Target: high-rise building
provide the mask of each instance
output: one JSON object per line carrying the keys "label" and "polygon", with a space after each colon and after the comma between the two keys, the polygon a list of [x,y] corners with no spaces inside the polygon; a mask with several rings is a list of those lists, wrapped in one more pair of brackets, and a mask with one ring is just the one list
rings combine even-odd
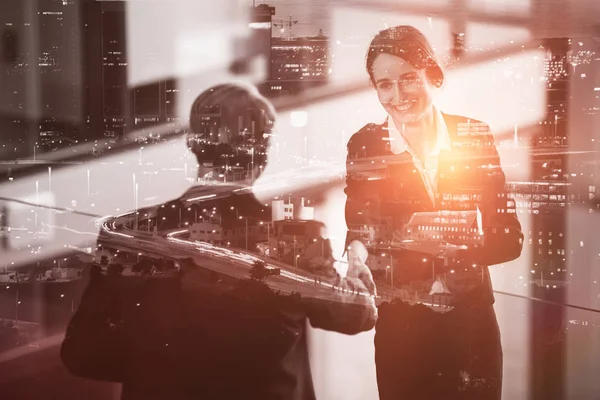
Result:
{"label": "high-rise building", "polygon": [[[128,78],[129,64],[129,56],[127,52],[126,17],[126,2],[86,2],[84,6],[84,20],[86,84],[86,110],[88,134],[90,139],[105,136],[118,136],[131,129],[138,129],[170,121],[176,118],[176,101],[178,89],[175,79],[165,79],[147,83],[136,87],[130,87]],[[147,52],[144,62],[149,65],[158,61],[155,53]]]}
{"label": "high-rise building", "polygon": [[0,120],[0,129],[3,137],[14,151],[5,157],[31,157],[35,147],[39,152],[39,133],[46,131],[56,131],[72,140],[76,135],[77,127],[83,120],[81,93],[80,32],[79,5],[72,1],[40,0],[35,2],[35,7],[29,7],[28,3],[20,2],[4,2],[0,8],[0,24],[3,28],[0,67],[0,109],[2,116]]}
{"label": "high-rise building", "polygon": [[300,37],[273,38],[271,50],[271,73],[270,80],[260,89],[267,97],[277,97],[283,95],[297,93],[307,88],[324,85],[327,81],[331,64],[329,53],[329,39],[320,32],[318,36]]}
{"label": "high-rise building", "polygon": [[101,41],[102,69],[102,106],[103,122],[105,131],[115,130],[120,131],[127,125],[126,117],[129,112],[127,78],[127,55],[125,17],[124,2],[103,2],[101,13]]}
{"label": "high-rise building", "polygon": [[252,32],[250,40],[251,56],[258,55],[264,58],[267,80],[271,74],[271,53],[272,31],[272,18],[275,13],[275,8],[266,4],[260,4],[253,7],[251,11],[251,18],[250,27]]}
{"label": "high-rise building", "polygon": [[[36,54],[33,60],[38,71],[40,80],[39,93],[40,120],[38,128],[40,132],[51,130],[60,131],[66,139],[73,139],[76,135],[76,127],[82,122],[81,101],[81,69],[79,60],[80,52],[79,18],[78,7],[73,1],[43,0],[38,2],[38,39]],[[65,140],[64,145],[70,142]]]}
{"label": "high-rise building", "polygon": [[329,41],[327,37],[323,36],[317,36],[313,37],[289,38],[277,38],[273,39],[272,48],[272,73],[271,80],[276,81],[299,80],[323,80],[327,78],[329,69],[328,54]]}
{"label": "high-rise building", "polygon": [[85,2],[83,11],[84,53],[85,76],[84,80],[86,85],[85,95],[87,139],[93,140],[104,136],[104,132],[116,132],[121,133],[126,126],[126,115],[128,114],[127,61],[125,21],[125,2]]}
{"label": "high-rise building", "polygon": [[0,146],[0,156],[3,160],[27,156],[33,148],[37,131],[37,125],[28,122],[29,104],[31,98],[28,94],[26,84],[31,73],[32,56],[28,48],[24,45],[23,40],[32,28],[31,24],[27,19],[23,7],[20,2],[0,2],[0,23],[2,27],[2,43],[0,59],[0,130],[4,146]]}
{"label": "high-rise building", "polygon": [[569,94],[569,79],[571,75],[571,66],[569,62],[569,53],[571,40],[567,38],[550,38],[544,40],[544,48],[546,49],[545,70],[545,76],[547,83],[546,91],[547,99],[547,109],[539,134],[534,143],[536,147],[568,147],[567,122],[567,110]]}
{"label": "high-rise building", "polygon": [[515,199],[517,208],[521,214],[530,214],[533,224],[530,232],[524,232],[526,237],[524,246],[530,246],[533,261],[531,271],[531,279],[541,283],[543,279],[556,281],[567,279],[566,258],[571,250],[566,247],[566,237],[567,231],[565,221],[566,210],[568,206],[574,203],[576,195],[572,191],[572,184],[563,180],[537,180],[528,182],[507,182],[507,189]]}

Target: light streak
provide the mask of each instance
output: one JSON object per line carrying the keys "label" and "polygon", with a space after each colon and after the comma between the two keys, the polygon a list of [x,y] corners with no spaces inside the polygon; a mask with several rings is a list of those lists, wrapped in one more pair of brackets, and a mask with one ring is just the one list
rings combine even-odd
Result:
{"label": "light streak", "polygon": [[181,234],[189,231],[186,230],[181,230],[177,231],[171,232],[167,234],[167,237],[171,238],[174,234],[175,235]]}
{"label": "light streak", "polygon": [[60,229],[71,232],[79,234],[85,234],[90,235],[97,236],[97,233],[89,232],[84,232],[73,229],[72,228],[62,227],[54,225],[46,224],[42,222],[42,225],[51,228],[56,229]]}
{"label": "light streak", "polygon": [[214,194],[210,194],[210,195],[201,196],[188,199],[185,201],[190,202],[199,200],[203,200],[216,197],[218,195]]}
{"label": "light streak", "polygon": [[[115,235],[133,239],[134,237],[134,236],[113,231],[111,229],[107,224],[105,221],[102,226],[102,229],[106,232],[112,235]],[[114,221],[113,224],[114,226]]]}
{"label": "light streak", "polygon": [[106,230],[108,234],[116,235],[128,238],[134,238],[134,236],[117,232],[112,231],[108,230]]}

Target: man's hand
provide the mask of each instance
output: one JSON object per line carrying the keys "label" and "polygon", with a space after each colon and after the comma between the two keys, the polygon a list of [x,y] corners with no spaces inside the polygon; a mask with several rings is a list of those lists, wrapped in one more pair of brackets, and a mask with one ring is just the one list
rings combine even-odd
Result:
{"label": "man's hand", "polygon": [[368,252],[365,246],[359,241],[356,240],[351,242],[348,248],[348,265],[346,275],[343,280],[348,288],[354,292],[361,293],[367,293],[372,296],[376,296],[376,286],[374,282],[372,274],[366,263],[368,256]]}

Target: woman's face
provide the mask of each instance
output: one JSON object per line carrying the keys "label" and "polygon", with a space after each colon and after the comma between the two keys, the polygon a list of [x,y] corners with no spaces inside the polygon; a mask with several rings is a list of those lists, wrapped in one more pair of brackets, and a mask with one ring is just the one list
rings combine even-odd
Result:
{"label": "woman's face", "polygon": [[431,108],[433,87],[427,78],[425,70],[416,68],[402,58],[393,55],[382,53],[375,58],[372,68],[372,78],[380,102],[384,108],[393,119],[396,124],[409,124],[418,122]]}

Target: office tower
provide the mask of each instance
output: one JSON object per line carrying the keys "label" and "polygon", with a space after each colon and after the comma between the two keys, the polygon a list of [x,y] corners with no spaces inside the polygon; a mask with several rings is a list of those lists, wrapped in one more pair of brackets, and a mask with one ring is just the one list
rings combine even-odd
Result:
{"label": "office tower", "polygon": [[569,92],[569,79],[571,75],[571,67],[569,63],[568,55],[571,45],[570,39],[566,38],[550,38],[545,40],[543,45],[546,50],[545,69],[545,77],[547,81],[546,93],[547,97],[547,108],[540,133],[537,139],[534,143],[536,147],[568,147],[567,123],[567,119]]}
{"label": "office tower", "polygon": [[239,40],[235,43],[235,52],[238,59],[232,67],[235,72],[243,72],[247,67],[247,63],[258,57],[262,59],[264,64],[266,79],[269,79],[271,72],[271,51],[272,29],[272,18],[275,13],[275,8],[266,4],[261,4],[257,5],[253,5],[251,9],[249,26],[251,30],[250,38]]}

